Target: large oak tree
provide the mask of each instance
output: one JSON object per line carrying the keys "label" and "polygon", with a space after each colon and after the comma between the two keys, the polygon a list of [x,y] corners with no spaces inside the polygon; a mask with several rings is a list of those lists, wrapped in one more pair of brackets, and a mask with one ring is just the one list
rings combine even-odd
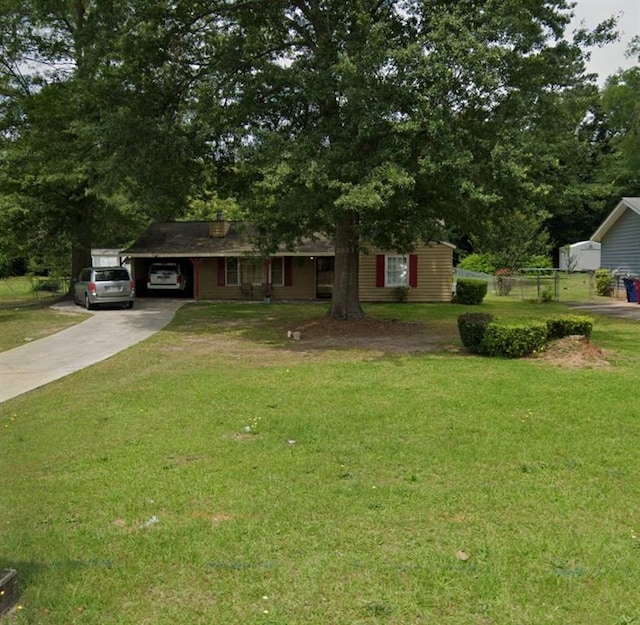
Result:
{"label": "large oak tree", "polygon": [[429,241],[443,236],[439,229],[442,218],[467,232],[514,209],[532,209],[548,190],[536,161],[545,148],[532,143],[545,127],[555,128],[560,95],[584,79],[583,51],[564,34],[571,17],[570,4],[562,0],[353,0],[276,0],[241,3],[243,9],[234,16],[234,67],[225,102],[230,119],[236,116],[236,136],[220,143],[244,161],[252,195],[252,219],[260,224],[267,244],[323,232],[336,238],[335,280],[331,315],[345,320],[362,316],[358,295],[358,257],[367,245],[407,252],[418,239]]}

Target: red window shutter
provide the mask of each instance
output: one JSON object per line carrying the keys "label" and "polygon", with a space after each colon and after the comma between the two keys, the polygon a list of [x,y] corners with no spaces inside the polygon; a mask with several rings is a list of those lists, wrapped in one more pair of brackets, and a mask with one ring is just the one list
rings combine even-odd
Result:
{"label": "red window shutter", "polygon": [[413,254],[409,256],[409,286],[412,288],[416,288],[418,285],[418,259],[417,255]]}
{"label": "red window shutter", "polygon": [[376,287],[381,288],[385,286],[385,255],[376,255]]}
{"label": "red window shutter", "polygon": [[284,286],[289,287],[293,285],[293,258],[290,256],[285,256],[284,259],[284,266],[283,264],[284,272]]}
{"label": "red window shutter", "polygon": [[224,258],[218,258],[218,286],[226,286],[226,263]]}

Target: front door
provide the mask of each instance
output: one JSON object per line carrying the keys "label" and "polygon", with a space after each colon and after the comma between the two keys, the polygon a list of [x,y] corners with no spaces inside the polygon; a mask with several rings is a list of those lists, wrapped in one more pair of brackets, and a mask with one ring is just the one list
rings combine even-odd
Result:
{"label": "front door", "polygon": [[321,299],[331,299],[333,286],[334,272],[334,257],[318,257],[316,260],[316,298]]}

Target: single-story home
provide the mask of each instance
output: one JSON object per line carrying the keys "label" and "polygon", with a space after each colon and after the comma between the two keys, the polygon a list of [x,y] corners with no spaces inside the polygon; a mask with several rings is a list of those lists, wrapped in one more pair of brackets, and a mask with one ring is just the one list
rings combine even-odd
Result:
{"label": "single-story home", "polygon": [[601,267],[601,243],[590,240],[575,243],[561,247],[559,251],[559,269],[565,271],[593,271]]}
{"label": "single-story home", "polygon": [[[243,222],[227,221],[223,217],[211,222],[169,222],[152,224],[131,246],[121,252],[121,259],[130,263],[138,295],[145,295],[147,273],[152,262],[178,262],[187,278],[188,287],[184,295],[200,300],[262,300],[266,297],[276,300],[313,300],[330,298],[332,292],[335,250],[333,241],[323,235],[303,240],[293,251],[282,247],[268,258],[261,257],[252,243],[248,227]],[[400,254],[392,251],[372,250],[360,257],[360,301],[365,302],[395,301],[398,297],[398,287],[408,286],[407,302],[450,302],[452,291],[454,245],[447,243],[419,244],[413,254]]]}
{"label": "single-story home", "polygon": [[614,271],[618,270],[636,276],[640,276],[640,197],[623,197],[613,210],[602,223],[590,239],[601,243],[601,267]]}

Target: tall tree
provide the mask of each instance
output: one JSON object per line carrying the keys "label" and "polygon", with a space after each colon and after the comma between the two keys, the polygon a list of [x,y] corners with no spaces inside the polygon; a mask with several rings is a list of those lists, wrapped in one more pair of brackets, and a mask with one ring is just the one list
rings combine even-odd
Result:
{"label": "tall tree", "polygon": [[640,196],[640,36],[629,47],[628,55],[637,60],[637,64],[629,69],[623,70],[609,77],[602,93],[602,108],[606,122],[611,153],[603,173],[606,180],[611,181],[615,188],[616,195]]}
{"label": "tall tree", "polygon": [[46,2],[23,3],[3,2],[3,28],[0,60],[3,110],[2,161],[2,190],[5,195],[3,218],[3,227],[32,248],[51,238],[69,242],[79,265],[90,259],[90,234],[97,201],[92,189],[92,173],[83,154],[91,153],[91,146],[84,141],[77,129],[85,113],[87,99],[83,93],[83,77],[92,75],[91,45],[86,31],[93,27],[83,2],[60,6],[52,11]]}
{"label": "tall tree", "polygon": [[199,148],[204,146],[193,118],[193,85],[211,53],[215,3],[142,0],[134,5],[123,0],[81,0],[66,2],[4,0],[0,5],[0,16],[4,26],[0,39],[0,106],[1,140],[0,191],[3,195],[0,218],[6,232],[28,232],[29,246],[55,236],[69,244],[72,276],[89,261],[93,241],[103,244],[123,232],[118,223],[139,223],[154,218],[171,216],[185,209],[187,197],[200,169]]}
{"label": "tall tree", "polygon": [[267,244],[322,232],[336,237],[335,284],[331,315],[345,320],[362,316],[358,291],[358,257],[367,245],[408,252],[418,239],[431,240],[442,236],[439,225],[442,218],[471,230],[489,216],[494,219],[512,206],[515,197],[520,204],[531,204],[541,190],[529,176],[532,155],[524,135],[533,127],[545,127],[554,111],[550,103],[584,75],[583,55],[577,43],[568,43],[563,34],[571,18],[570,5],[563,0],[456,0],[278,0],[242,3],[243,11],[235,17],[235,69],[226,100],[228,113],[237,115],[236,145],[242,145],[251,178],[253,219],[261,225]]}

